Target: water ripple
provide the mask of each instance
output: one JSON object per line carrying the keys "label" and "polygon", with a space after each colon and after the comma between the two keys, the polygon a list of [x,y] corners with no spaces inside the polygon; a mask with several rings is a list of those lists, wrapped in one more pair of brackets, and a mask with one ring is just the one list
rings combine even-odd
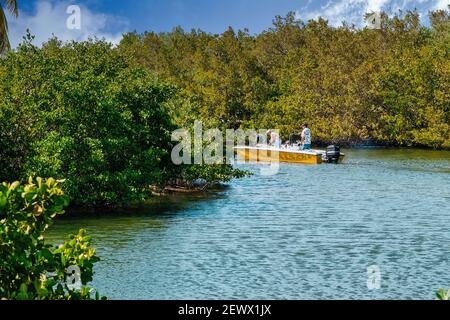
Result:
{"label": "water ripple", "polygon": [[[432,299],[435,289],[450,286],[450,275],[448,268],[450,257],[450,153],[429,151],[355,150],[349,152],[346,164],[314,166],[282,165],[278,175],[270,177],[254,176],[234,182],[220,194],[202,199],[173,200],[157,210],[150,206],[148,214],[59,221],[49,237],[55,240],[80,227],[86,228],[95,240],[95,245],[102,260],[96,268],[95,285],[104,294],[114,299],[388,299]],[[374,264],[380,267],[382,275],[381,289],[372,291],[367,288],[367,267]],[[245,166],[257,172],[256,166]]]}

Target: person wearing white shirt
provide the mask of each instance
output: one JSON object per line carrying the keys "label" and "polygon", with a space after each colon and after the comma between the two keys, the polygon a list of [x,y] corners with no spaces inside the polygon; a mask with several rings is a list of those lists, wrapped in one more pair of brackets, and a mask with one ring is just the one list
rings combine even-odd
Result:
{"label": "person wearing white shirt", "polygon": [[302,150],[311,150],[311,132],[307,123],[306,123],[302,126],[303,130],[301,136]]}

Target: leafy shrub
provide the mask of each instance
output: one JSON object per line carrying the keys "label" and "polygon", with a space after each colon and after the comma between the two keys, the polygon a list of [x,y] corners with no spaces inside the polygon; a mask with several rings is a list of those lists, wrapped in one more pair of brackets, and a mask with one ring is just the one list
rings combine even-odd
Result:
{"label": "leafy shrub", "polygon": [[165,106],[174,94],[172,87],[160,83],[148,72],[140,68],[131,68],[122,57],[107,43],[100,41],[62,44],[53,38],[40,49],[26,42],[0,62],[0,145],[0,179],[14,180],[34,176],[50,176],[67,179],[64,189],[75,205],[106,206],[126,204],[142,200],[146,195],[146,189],[149,185],[163,183],[166,179],[171,164],[170,159],[172,123]]}
{"label": "leafy shrub", "polygon": [[29,176],[49,176],[66,179],[63,189],[72,200],[74,206],[102,207],[128,205],[142,201],[150,195],[149,186],[154,185],[162,186],[177,178],[193,179],[200,177],[213,181],[226,181],[238,175],[230,166],[175,167],[170,158],[172,146],[171,133],[175,128],[174,101],[180,98],[175,87],[161,82],[142,67],[133,67],[123,54],[104,41],[73,42],[64,44],[53,38],[41,48],[33,46],[30,34],[17,51],[9,53],[5,59],[0,59],[0,148],[0,180],[12,181],[25,179]]}
{"label": "leafy shrub", "polygon": [[[59,246],[55,247],[45,242],[44,234],[55,217],[64,213],[63,208],[67,206],[69,202],[67,197],[60,188],[60,182],[51,178],[46,180],[37,177],[35,181],[31,177],[26,185],[17,182],[11,183],[3,183],[0,187],[0,299],[39,300],[77,300],[81,299],[88,300],[93,296],[92,290],[85,285],[92,280],[94,262],[100,261],[94,249],[90,247],[91,241],[83,229],[78,234],[70,236],[70,240]],[[80,273],[81,288],[77,289],[70,286],[72,284],[66,282],[66,271],[71,266],[78,266]],[[94,296],[99,299],[98,293]]]}
{"label": "leafy shrub", "polygon": [[212,165],[191,165],[183,165],[181,168],[179,177],[185,185],[187,187],[193,187],[194,182],[199,179],[206,181],[206,186],[210,186],[219,183],[223,182],[227,182],[235,178],[242,178],[250,175],[250,172],[238,169],[234,169],[231,165],[222,164]]}

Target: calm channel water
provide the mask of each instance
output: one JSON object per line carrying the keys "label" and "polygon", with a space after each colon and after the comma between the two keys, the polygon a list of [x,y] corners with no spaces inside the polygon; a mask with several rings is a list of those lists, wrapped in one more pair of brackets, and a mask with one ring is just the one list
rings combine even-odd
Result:
{"label": "calm channel water", "polygon": [[[276,176],[260,176],[258,166],[244,166],[258,174],[234,182],[220,192],[199,196],[163,198],[160,202],[133,214],[83,218],[66,218],[58,221],[48,236],[53,241],[58,241],[79,228],[86,228],[94,240],[94,245],[103,260],[96,265],[94,286],[111,299],[434,299],[434,292],[441,287],[450,288],[450,152],[441,152],[418,150],[347,150],[347,161],[340,165],[323,165],[315,166],[282,164]],[[369,290],[367,284],[367,267],[377,265],[381,271],[381,289]]]}

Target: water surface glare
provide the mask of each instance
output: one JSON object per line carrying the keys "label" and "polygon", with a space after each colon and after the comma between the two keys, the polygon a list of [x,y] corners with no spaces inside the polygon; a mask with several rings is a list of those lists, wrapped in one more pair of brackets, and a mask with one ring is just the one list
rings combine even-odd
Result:
{"label": "water surface glare", "polygon": [[[133,214],[80,218],[67,218],[57,221],[48,236],[51,241],[58,241],[79,228],[87,228],[102,259],[96,266],[93,286],[112,299],[434,299],[434,293],[440,287],[450,288],[450,152],[418,150],[376,150],[346,150],[348,157],[342,165],[281,165],[278,175],[264,177],[259,175],[258,166],[250,165],[243,167],[258,173],[251,177],[234,181],[223,191],[205,196],[171,197]],[[367,286],[367,266],[378,265],[381,271],[381,289],[369,290]]]}

